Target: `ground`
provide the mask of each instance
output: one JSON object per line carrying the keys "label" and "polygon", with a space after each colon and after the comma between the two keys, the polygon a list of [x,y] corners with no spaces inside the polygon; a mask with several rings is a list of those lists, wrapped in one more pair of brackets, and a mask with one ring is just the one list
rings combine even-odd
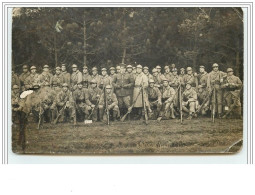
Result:
{"label": "ground", "polygon": [[18,127],[13,124],[12,145],[12,150],[16,153],[31,153],[54,154],[150,154],[189,153],[215,153],[236,152],[242,147],[240,143],[231,148],[233,144],[241,140],[243,136],[243,121],[238,119],[216,119],[214,124],[210,118],[199,118],[201,119],[184,120],[182,125],[178,119],[168,120],[164,120],[160,122],[150,120],[148,125],[144,124],[143,121],[139,121],[113,122],[108,126],[103,123],[99,122],[91,124],[78,123],[76,127],[69,123],[53,125],[54,124],[44,124],[40,130],[36,130],[37,124],[33,123],[28,124],[26,131],[26,147],[24,151],[17,143],[18,137]]}

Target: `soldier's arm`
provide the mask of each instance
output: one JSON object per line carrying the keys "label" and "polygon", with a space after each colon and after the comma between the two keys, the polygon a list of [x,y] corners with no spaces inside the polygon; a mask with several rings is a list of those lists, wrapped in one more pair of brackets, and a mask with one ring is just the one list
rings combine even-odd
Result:
{"label": "soldier's arm", "polygon": [[162,95],[159,89],[157,88],[156,90],[158,98],[158,103],[160,103],[162,98]]}
{"label": "soldier's arm", "polygon": [[113,108],[114,106],[118,105],[118,101],[116,95],[113,93],[112,97],[113,103],[109,106]]}
{"label": "soldier's arm", "polygon": [[87,92],[85,94],[85,103],[90,106],[91,105],[93,104],[90,102],[90,94],[88,89]]}
{"label": "soldier's arm", "polygon": [[171,88],[169,91],[170,95],[169,93],[170,97],[166,100],[166,103],[171,103],[172,102],[176,92],[175,91],[175,90]]}
{"label": "soldier's arm", "polygon": [[104,94],[101,94],[99,98],[100,98],[99,101],[98,105],[104,106]]}

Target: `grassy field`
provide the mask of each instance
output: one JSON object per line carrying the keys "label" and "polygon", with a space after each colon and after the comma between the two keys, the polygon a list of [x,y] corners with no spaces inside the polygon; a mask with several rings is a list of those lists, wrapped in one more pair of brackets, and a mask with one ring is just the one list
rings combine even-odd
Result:
{"label": "grassy field", "polygon": [[[98,122],[91,124],[78,123],[75,128],[70,124],[59,124],[55,125],[49,124],[44,124],[41,130],[36,129],[37,123],[32,123],[27,126],[26,133],[26,148],[24,152],[17,143],[18,137],[18,130],[17,126],[13,125],[12,144],[13,153],[19,153],[63,154],[155,154],[184,153],[224,153],[234,143],[243,138],[243,120],[229,119],[216,119],[215,123],[211,122],[210,118],[186,120],[181,125],[179,120],[164,120],[160,122],[150,120],[148,126],[141,121],[113,122],[108,126],[102,123]],[[230,152],[236,152],[240,149],[241,144],[230,149]]]}

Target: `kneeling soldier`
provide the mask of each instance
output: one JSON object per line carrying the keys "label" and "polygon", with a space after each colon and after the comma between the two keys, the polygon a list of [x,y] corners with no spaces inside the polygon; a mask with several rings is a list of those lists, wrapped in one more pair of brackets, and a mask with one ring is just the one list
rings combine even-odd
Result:
{"label": "kneeling soldier", "polygon": [[158,87],[155,87],[154,85],[154,81],[155,80],[151,79],[149,81],[149,86],[147,90],[148,92],[148,99],[149,101],[150,109],[152,109],[152,111],[156,109],[156,114],[154,111],[154,114],[157,118],[161,109],[162,103],[161,99],[162,97],[160,90],[159,91]]}
{"label": "kneeling soldier", "polygon": [[199,85],[198,88],[198,94],[197,92],[198,100],[198,110],[200,110],[199,113],[200,111],[203,116],[207,114],[207,112],[209,109],[210,100],[209,96],[209,92],[207,90],[206,91],[202,85]]}
{"label": "kneeling soldier", "polygon": [[196,113],[195,112],[197,99],[197,94],[194,88],[191,87],[191,84],[187,83],[189,84],[186,84],[186,88],[184,92],[183,91],[183,96],[182,109],[183,111],[189,113],[189,115],[188,119],[191,119],[192,118],[192,114]]}
{"label": "kneeling soldier", "polygon": [[112,88],[111,85],[107,85],[105,89],[105,94],[101,94],[101,95],[99,102],[99,117],[100,121],[102,121],[104,116],[104,110],[108,110],[106,114],[111,112],[112,110],[113,121],[115,121],[119,114],[119,110],[117,97],[116,97],[115,93],[112,92]]}
{"label": "kneeling soldier", "polygon": [[171,118],[175,118],[174,113],[174,107],[173,107],[175,95],[176,94],[175,90],[171,87],[170,88],[169,83],[167,79],[165,79],[163,80],[162,97],[162,103],[163,103],[159,116],[157,120],[160,121],[164,115],[165,116],[168,118],[167,114],[168,116],[169,110],[171,113]]}

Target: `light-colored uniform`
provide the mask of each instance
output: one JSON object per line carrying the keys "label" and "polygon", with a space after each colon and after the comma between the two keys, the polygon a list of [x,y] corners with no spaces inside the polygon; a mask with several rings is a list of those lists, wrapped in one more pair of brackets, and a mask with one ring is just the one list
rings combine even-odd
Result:
{"label": "light-colored uniform", "polygon": [[[133,96],[133,101],[137,100],[136,101],[134,104],[134,107],[137,108],[142,108],[143,106],[142,93],[140,93],[140,91],[143,85],[143,88],[146,89],[148,86],[148,78],[142,71],[139,75],[138,73],[135,80]],[[147,90],[144,90],[144,97],[145,101],[148,97],[146,91]]]}

